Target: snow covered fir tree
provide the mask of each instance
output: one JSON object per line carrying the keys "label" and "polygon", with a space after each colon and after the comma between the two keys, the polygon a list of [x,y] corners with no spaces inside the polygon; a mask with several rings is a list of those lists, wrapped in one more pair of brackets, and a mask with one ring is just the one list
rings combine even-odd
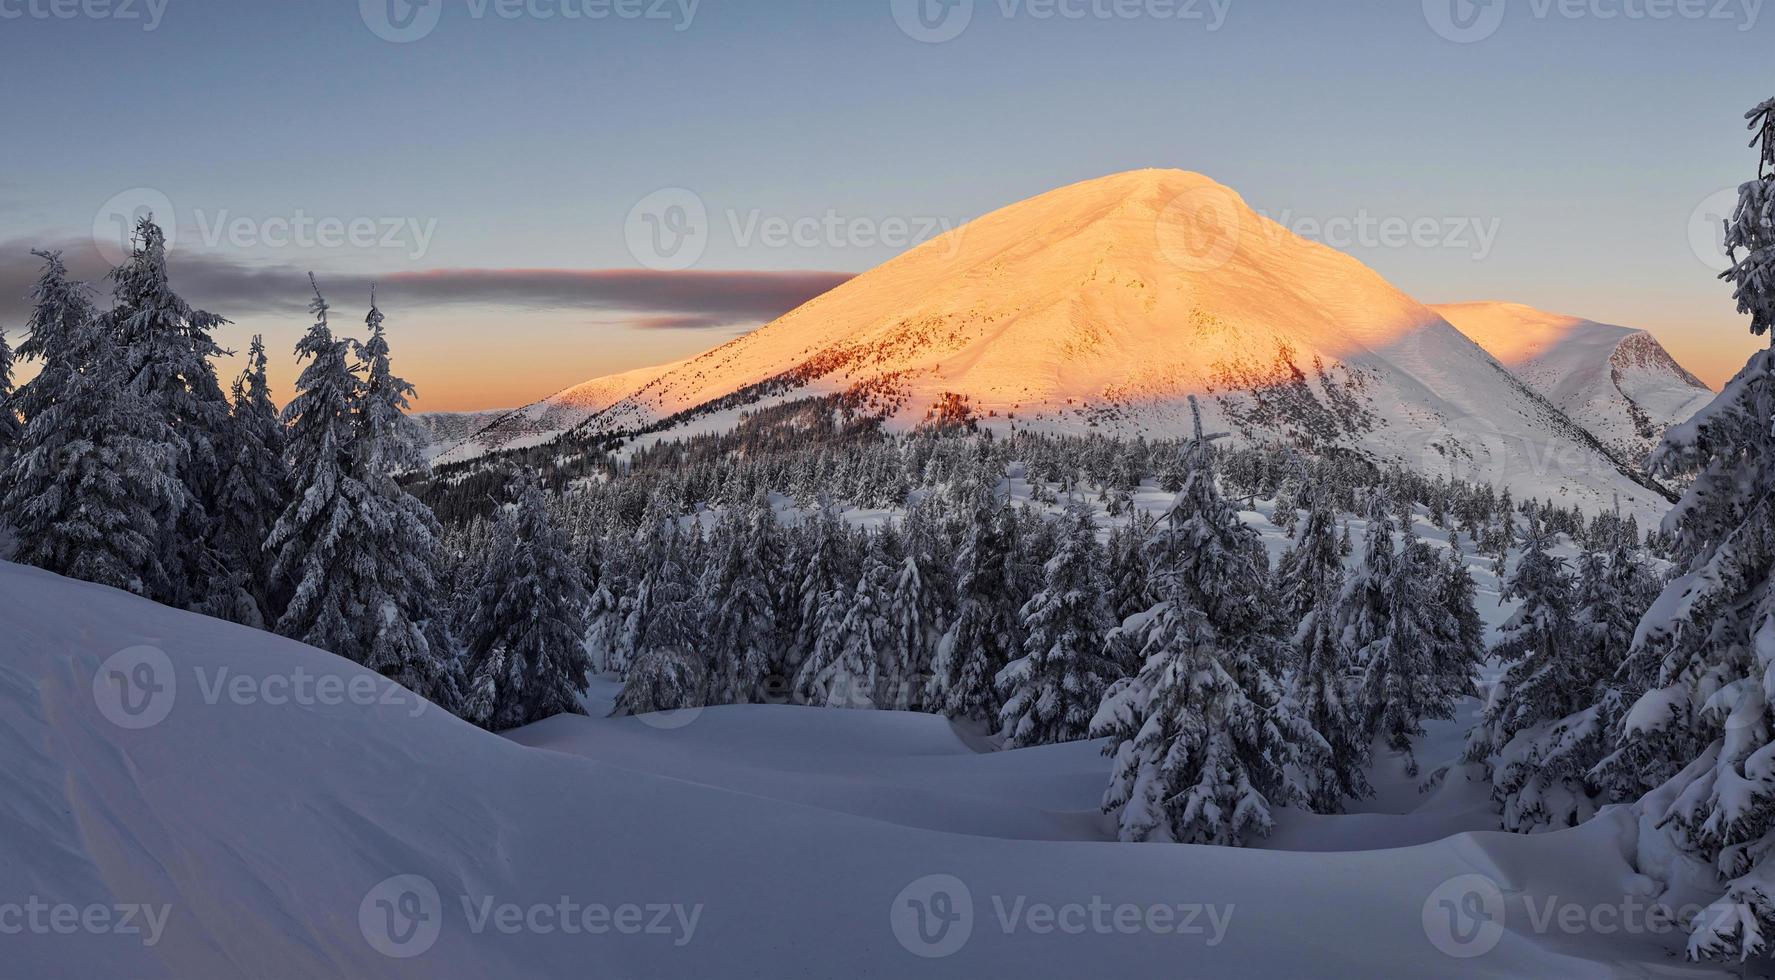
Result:
{"label": "snow covered fir tree", "polygon": [[[1615,786],[1644,786],[1651,790],[1639,804],[1649,830],[1666,831],[1689,856],[1707,865],[1724,884],[1723,893],[1693,924],[1689,950],[1696,956],[1743,958],[1766,954],[1775,919],[1775,788],[1775,719],[1769,701],[1775,670],[1775,348],[1755,354],[1712,404],[1667,434],[1651,465],[1659,472],[1689,476],[1690,486],[1665,522],[1675,539],[1680,568],[1638,626],[1629,663],[1645,684],[1621,725],[1616,752],[1600,765]],[[1759,155],[1759,176],[1743,185],[1724,240],[1734,262],[1722,277],[1733,285],[1739,312],[1749,316],[1752,335],[1775,337],[1775,99],[1747,114]]]}
{"label": "snow covered fir tree", "polygon": [[1111,687],[1091,724],[1091,735],[1108,738],[1115,763],[1103,807],[1115,814],[1123,841],[1163,840],[1237,845],[1271,830],[1272,807],[1305,802],[1308,794],[1291,773],[1305,759],[1314,762],[1330,750],[1324,738],[1310,728],[1275,676],[1282,646],[1261,605],[1269,566],[1259,539],[1218,492],[1211,448],[1197,415],[1194,437],[1184,451],[1180,490],[1149,550],[1161,603],[1144,615],[1141,672]]}

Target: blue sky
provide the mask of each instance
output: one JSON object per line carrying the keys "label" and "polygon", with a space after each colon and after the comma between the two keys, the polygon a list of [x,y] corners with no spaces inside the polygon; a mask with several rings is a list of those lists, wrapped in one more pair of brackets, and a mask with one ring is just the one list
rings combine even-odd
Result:
{"label": "blue sky", "polygon": [[[700,0],[619,0],[640,17],[616,16],[610,0],[436,1],[415,10],[400,0],[0,0],[0,121],[11,151],[0,177],[0,246],[15,265],[25,244],[90,241],[96,218],[119,193],[149,188],[173,207],[182,255],[259,270],[313,269],[344,281],[446,270],[640,269],[625,233],[635,205],[662,187],[689,188],[712,214],[713,232],[692,271],[867,270],[899,248],[825,233],[799,245],[743,234],[746,220],[837,218],[941,227],[1072,181],[1149,165],[1199,170],[1239,190],[1255,208],[1297,223],[1431,220],[1452,233],[1434,244],[1334,240],[1423,301],[1506,299],[1655,330],[1682,360],[1716,383],[1756,347],[1689,239],[1702,203],[1751,176],[1741,112],[1774,93],[1775,13],[1750,0],[1495,0],[1488,10],[1460,0],[1315,2],[1156,0],[975,0],[958,37],[925,44],[899,27],[892,0]],[[410,325],[402,355],[429,408],[495,407],[527,400],[586,377],[693,352],[769,315],[750,305],[693,317],[643,301],[531,304],[495,297],[391,311],[391,326]],[[221,311],[285,349],[304,326],[294,279],[287,309],[242,295]],[[266,233],[303,217],[373,225],[372,237],[321,246]],[[390,2],[436,27],[407,44],[387,41]],[[1451,2],[1490,36],[1464,44],[1446,38]]]}

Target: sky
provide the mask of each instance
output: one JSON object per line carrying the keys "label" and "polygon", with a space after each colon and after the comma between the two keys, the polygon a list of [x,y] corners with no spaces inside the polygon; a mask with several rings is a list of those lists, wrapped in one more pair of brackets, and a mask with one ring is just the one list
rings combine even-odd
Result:
{"label": "sky", "polygon": [[1752,0],[841,0],[0,0],[0,125],[8,150],[0,176],[0,323],[16,343],[36,247],[66,248],[76,269],[97,279],[117,253],[119,221],[150,210],[173,232],[173,281],[191,302],[233,319],[220,338],[234,348],[261,332],[276,352],[272,379],[287,394],[313,270],[342,325],[361,319],[375,281],[400,369],[419,386],[421,410],[510,408],[595,376],[686,356],[719,343],[953,225],[1054,187],[1122,170],[1170,166],[1209,174],[1291,228],[1352,253],[1422,302],[1505,300],[1653,331],[1686,367],[1717,386],[1757,348],[1717,274],[1716,228],[1737,184],[1755,175],[1742,113],[1775,93],[1775,12]]}

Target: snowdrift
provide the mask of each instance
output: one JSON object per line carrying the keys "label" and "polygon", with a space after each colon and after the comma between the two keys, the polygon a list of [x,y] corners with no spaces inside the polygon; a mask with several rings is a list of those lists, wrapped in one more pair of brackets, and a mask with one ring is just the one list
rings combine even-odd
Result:
{"label": "snowdrift", "polygon": [[[1473,832],[1402,849],[1323,852],[1109,844],[1095,806],[1107,771],[1093,744],[988,754],[936,716],[747,706],[644,719],[557,718],[504,738],[477,730],[351,664],[309,647],[11,564],[0,568],[0,975],[26,977],[948,976],[953,977],[1598,976],[1674,968],[1675,934],[1606,934],[1537,924],[1541,907],[1617,908],[1652,888],[1629,870],[1633,818],[1620,809],[1579,830],[1532,839]],[[1461,918],[1464,909],[1496,900],[1504,927]],[[1302,824],[1289,846],[1311,848],[1317,832]]]}

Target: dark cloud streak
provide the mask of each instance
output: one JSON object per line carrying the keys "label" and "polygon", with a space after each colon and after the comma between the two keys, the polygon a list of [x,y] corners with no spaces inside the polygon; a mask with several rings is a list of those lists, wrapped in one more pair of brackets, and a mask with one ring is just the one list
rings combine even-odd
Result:
{"label": "dark cloud streak", "polygon": [[[635,313],[629,324],[642,329],[709,329],[770,320],[851,278],[849,273],[814,272],[503,269],[444,269],[394,274],[375,280],[379,303],[386,309],[478,306],[535,311],[593,310]],[[174,252],[171,266],[173,285],[195,305],[234,319],[258,315],[302,315],[311,297],[306,270],[290,265],[253,265],[211,255]],[[26,295],[41,265],[26,242],[0,242],[0,324],[17,330],[27,315]],[[317,273],[321,288],[336,309],[353,309],[367,302],[372,280],[366,276]],[[104,292],[107,267],[90,244],[60,245],[72,272]]]}

